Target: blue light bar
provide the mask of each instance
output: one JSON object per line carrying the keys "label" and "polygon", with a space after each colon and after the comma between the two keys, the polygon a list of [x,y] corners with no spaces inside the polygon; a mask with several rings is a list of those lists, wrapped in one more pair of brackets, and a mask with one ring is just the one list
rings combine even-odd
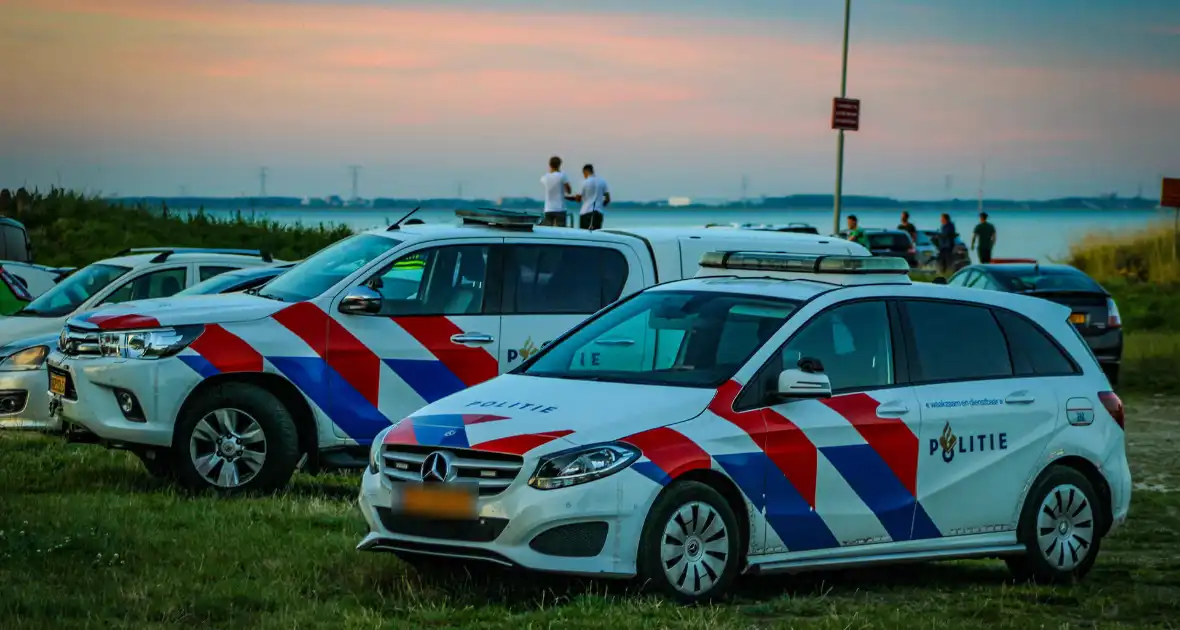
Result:
{"label": "blue light bar", "polygon": [[911,268],[905,259],[894,257],[851,256],[845,255],[812,255],[777,252],[715,251],[703,254],[699,263],[700,267],[739,270],[854,275],[875,274],[908,275]]}

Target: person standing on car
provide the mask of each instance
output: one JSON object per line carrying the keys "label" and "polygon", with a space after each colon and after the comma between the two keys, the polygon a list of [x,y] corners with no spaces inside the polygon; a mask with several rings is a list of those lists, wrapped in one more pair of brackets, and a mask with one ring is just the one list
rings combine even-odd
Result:
{"label": "person standing on car", "polygon": [[582,203],[580,214],[580,228],[590,230],[601,229],[603,224],[603,214],[605,207],[610,204],[611,198],[609,187],[606,181],[596,175],[592,164],[586,164],[583,168],[584,181],[582,191],[575,199]]}
{"label": "person standing on car", "polygon": [[988,214],[982,211],[979,215],[979,222],[974,228],[971,244],[971,248],[976,250],[980,263],[986,264],[991,262],[992,257],[992,252],[996,239],[996,231],[994,224],[988,223]]}
{"label": "person standing on car", "polygon": [[942,213],[940,218],[941,222],[938,241],[938,264],[940,273],[947,274],[953,269],[953,255],[955,240],[957,234],[955,226],[948,213]]}
{"label": "person standing on car", "polygon": [[855,214],[847,216],[847,240],[855,242],[869,249],[869,242],[866,234],[863,228],[859,227],[858,219]]}
{"label": "person standing on car", "polygon": [[897,228],[908,233],[915,244],[917,241],[917,233],[916,226],[910,222],[910,216],[908,211],[903,211],[901,215],[901,220]]}
{"label": "person standing on car", "polygon": [[556,155],[549,159],[549,172],[542,176],[541,180],[545,193],[545,202],[543,217],[540,225],[565,227],[567,218],[565,206],[565,199],[572,197],[572,190],[567,176],[561,171],[562,159]]}

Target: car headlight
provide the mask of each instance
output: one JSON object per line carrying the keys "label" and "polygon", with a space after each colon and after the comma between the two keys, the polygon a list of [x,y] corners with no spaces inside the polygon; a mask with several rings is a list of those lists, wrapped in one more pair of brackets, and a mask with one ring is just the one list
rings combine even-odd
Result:
{"label": "car headlight", "polygon": [[391,430],[400,424],[400,420],[377,434],[372,443],[369,456],[369,472],[375,474],[379,472],[380,467],[383,443],[385,438]]}
{"label": "car headlight", "polygon": [[542,459],[528,483],[532,487],[543,490],[563,488],[588,482],[608,476],[626,468],[640,457],[640,451],[631,445],[620,443],[610,443],[582,447],[553,454]]}
{"label": "car headlight", "polygon": [[27,348],[6,357],[0,363],[0,371],[23,371],[40,369],[43,365],[49,351],[48,346],[42,345]]}
{"label": "car headlight", "polygon": [[203,331],[203,326],[183,326],[179,327],[134,331],[103,332],[99,336],[99,351],[102,356],[130,359],[156,359],[174,355],[190,345]]}

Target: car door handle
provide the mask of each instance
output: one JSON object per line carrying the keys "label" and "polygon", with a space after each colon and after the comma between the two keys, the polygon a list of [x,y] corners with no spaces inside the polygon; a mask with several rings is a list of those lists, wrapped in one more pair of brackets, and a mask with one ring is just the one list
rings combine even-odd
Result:
{"label": "car door handle", "polygon": [[903,404],[897,403],[886,403],[879,406],[876,411],[878,416],[884,418],[894,418],[908,413],[909,411],[908,407]]}
{"label": "car door handle", "polygon": [[468,344],[488,344],[494,342],[494,337],[483,333],[473,332],[471,333],[464,333],[452,335],[450,338],[451,342],[459,345]]}
{"label": "car door handle", "polygon": [[1035,397],[1030,394],[1030,393],[1022,391],[1011,394],[1005,399],[1005,404],[1030,404],[1035,402]]}

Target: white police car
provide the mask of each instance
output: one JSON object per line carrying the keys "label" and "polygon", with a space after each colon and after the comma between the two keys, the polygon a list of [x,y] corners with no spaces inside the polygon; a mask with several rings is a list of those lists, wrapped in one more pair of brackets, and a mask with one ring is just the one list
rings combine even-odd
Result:
{"label": "white police car", "polygon": [[1122,405],[1060,304],[1016,295],[911,283],[901,259],[715,252],[704,255],[698,277],[652,286],[609,307],[571,330],[512,372],[430,404],[377,436],[358,499],[371,529],[358,549],[394,552],[406,559],[440,556],[570,574],[643,578],[683,602],[723,594],[736,575],[948,558],[1001,557],[1022,577],[1057,582],[1083,576],[1096,560],[1102,538],[1126,519],[1132,483],[1125,454]]}

